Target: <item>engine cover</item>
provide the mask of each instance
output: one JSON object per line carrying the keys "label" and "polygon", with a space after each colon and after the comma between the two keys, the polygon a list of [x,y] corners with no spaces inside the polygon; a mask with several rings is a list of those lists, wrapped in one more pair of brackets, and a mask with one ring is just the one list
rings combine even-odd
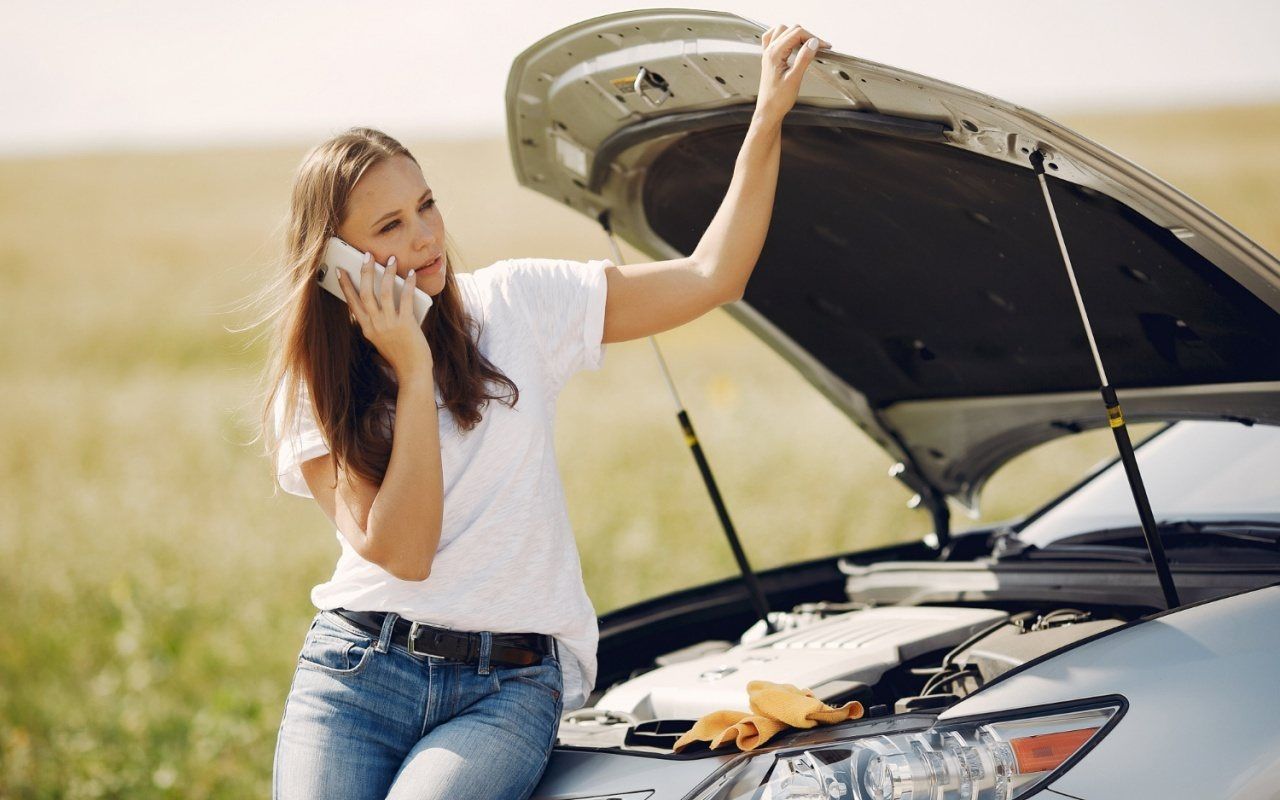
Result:
{"label": "engine cover", "polygon": [[798,629],[785,630],[728,650],[657,668],[608,690],[595,705],[595,709],[629,713],[640,719],[694,719],[721,709],[749,711],[747,683],[757,679],[806,687],[825,700],[846,690],[850,681],[875,684],[885,671],[922,654],[955,646],[980,629],[1006,618],[1007,612],[987,609],[923,607],[885,607],[859,610],[833,616]]}

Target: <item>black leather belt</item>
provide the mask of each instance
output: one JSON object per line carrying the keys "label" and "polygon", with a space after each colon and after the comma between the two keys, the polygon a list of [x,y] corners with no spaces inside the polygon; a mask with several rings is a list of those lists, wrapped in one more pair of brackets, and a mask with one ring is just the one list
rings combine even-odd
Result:
{"label": "black leather belt", "polygon": [[[393,627],[392,642],[401,645],[415,655],[432,655],[470,664],[479,662],[481,639],[480,633],[446,629],[398,618]],[[554,652],[554,638],[546,634],[524,633],[493,633],[489,663],[500,665],[525,666],[540,664],[544,655]],[[374,637],[380,636],[386,612],[361,612],[338,608],[333,611]]]}

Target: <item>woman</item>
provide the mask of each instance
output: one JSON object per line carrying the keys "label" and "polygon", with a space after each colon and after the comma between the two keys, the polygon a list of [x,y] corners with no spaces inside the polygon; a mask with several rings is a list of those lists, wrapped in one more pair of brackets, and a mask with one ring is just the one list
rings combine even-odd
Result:
{"label": "woman", "polygon": [[[763,35],[763,68],[758,101],[726,198],[691,257],[645,264],[514,259],[470,273],[456,272],[439,211],[417,162],[400,144],[375,130],[353,129],[313,149],[296,174],[288,232],[287,299],[280,315],[264,419],[282,488],[314,499],[334,524],[342,551],[333,577],[311,593],[318,612],[304,641],[282,719],[276,752],[274,794],[278,798],[528,798],[546,767],[562,711],[583,706],[596,678],[597,617],[585,592],[552,447],[554,399],[573,372],[599,366],[604,345],[669,330],[741,296],[764,242],[778,177],[781,121],[795,101],[803,73],[822,44],[800,26],[776,26]],[[318,287],[314,276],[329,236],[339,237],[367,255],[358,286],[342,274],[344,304]],[[389,280],[374,292],[372,261],[385,264],[435,301],[419,327],[408,302],[394,303]]]}

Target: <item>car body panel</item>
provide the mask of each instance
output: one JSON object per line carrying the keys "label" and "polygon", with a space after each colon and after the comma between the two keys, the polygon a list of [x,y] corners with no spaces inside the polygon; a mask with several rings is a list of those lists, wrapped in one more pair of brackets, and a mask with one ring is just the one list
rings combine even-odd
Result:
{"label": "car body panel", "polygon": [[1165,613],[1102,634],[1003,676],[939,715],[939,722],[1109,694],[1121,694],[1129,703],[1124,719],[1074,766],[1053,782],[1052,788],[1075,797],[1197,797],[1254,798],[1271,796],[1280,781],[1280,696],[1274,688],[1276,655],[1280,650],[1280,585],[1273,585]]}
{"label": "car body panel", "polygon": [[[1221,219],[1139,167],[1049,119],[984,94],[842,54],[822,52],[804,79],[796,108],[788,115],[778,197],[769,237],[744,299],[725,308],[790,362],[902,465],[896,476],[937,508],[948,495],[976,509],[980,488],[996,468],[1029,447],[1069,433],[1107,424],[1096,375],[1028,154],[1036,149],[1048,155],[1053,193],[1108,369],[1131,421],[1192,418],[1280,423],[1280,262]],[[570,26],[528,48],[513,64],[507,93],[509,138],[518,181],[594,219],[605,213],[613,231],[655,260],[688,254],[724,193],[758,87],[760,25],[729,13],[659,9],[608,15]]]}
{"label": "car body panel", "polygon": [[533,796],[538,800],[549,800],[553,798],[607,798],[624,797],[633,792],[644,798],[646,792],[653,792],[653,800],[684,797],[692,787],[708,779],[727,764],[737,759],[741,753],[728,752],[702,759],[663,759],[641,754],[627,754],[556,748]]}

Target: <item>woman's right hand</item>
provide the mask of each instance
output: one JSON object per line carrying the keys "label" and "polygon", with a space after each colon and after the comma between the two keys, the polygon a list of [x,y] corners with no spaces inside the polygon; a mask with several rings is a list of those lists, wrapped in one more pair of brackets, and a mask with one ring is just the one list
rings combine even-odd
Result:
{"label": "woman's right hand", "polygon": [[433,357],[425,335],[414,316],[412,299],[416,284],[416,274],[410,271],[401,294],[401,301],[396,309],[393,291],[395,270],[395,256],[391,257],[377,293],[373,287],[376,275],[371,254],[367,252],[361,268],[359,287],[354,286],[345,270],[338,270],[339,282],[352,314],[365,336],[392,367],[401,382],[415,370],[425,369],[430,375],[433,364]]}
{"label": "woman's right hand", "polygon": [[[806,69],[815,59],[819,48],[830,48],[830,43],[815,37],[799,25],[775,25],[763,34],[761,77],[755,109],[767,119],[781,125],[781,120],[795,104]],[[794,54],[794,61],[788,64]]]}

